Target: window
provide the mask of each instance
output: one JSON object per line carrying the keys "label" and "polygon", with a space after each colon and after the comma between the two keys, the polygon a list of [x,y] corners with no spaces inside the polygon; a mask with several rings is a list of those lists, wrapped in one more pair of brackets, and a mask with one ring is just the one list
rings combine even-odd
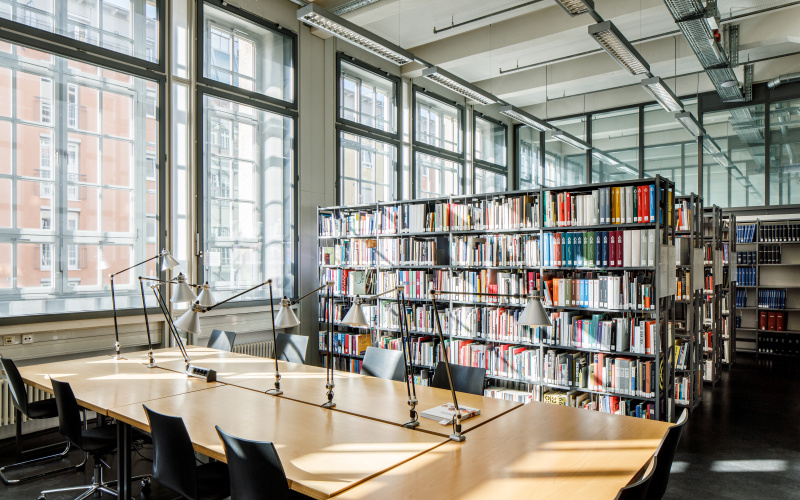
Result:
{"label": "window", "polygon": [[507,130],[505,125],[485,117],[480,116],[474,111],[474,135],[473,139],[474,149],[475,183],[474,193],[484,193],[505,191],[507,183],[507,165],[506,152]]}
{"label": "window", "polygon": [[340,153],[342,201],[343,204],[359,204],[372,203],[391,200],[393,196],[392,189],[396,172],[396,147],[388,143],[341,131],[339,136],[340,142]]}
{"label": "window", "polygon": [[[546,187],[560,187],[586,183],[586,157],[587,153],[583,150],[572,146],[555,139],[547,133],[545,145],[545,158],[544,181]],[[552,121],[551,124],[582,140],[585,138],[585,116],[563,120]]]}
{"label": "window", "polygon": [[151,181],[157,181],[157,169],[156,160],[153,156],[148,156],[145,160],[145,170],[146,180]]}
{"label": "window", "polygon": [[245,19],[226,10],[204,2],[202,6],[204,44],[202,48],[204,64],[203,77],[214,82],[263,95],[281,101],[294,102],[294,81],[293,40],[281,29],[261,19],[258,24],[249,18]]}
{"label": "window", "polygon": [[371,71],[360,65],[340,58],[340,104],[339,117],[378,130],[394,134],[398,130],[396,97],[398,82],[394,79],[380,76],[375,72]]}
{"label": "window", "polygon": [[771,205],[800,204],[800,100],[795,99],[770,104],[770,155],[769,200]]}
{"label": "window", "polygon": [[704,152],[703,163],[703,190],[704,206],[715,204],[723,208],[758,206],[767,205],[764,195],[765,181],[765,105],[755,105],[703,113],[703,125],[707,134],[714,138],[722,153],[714,155]]}
{"label": "window", "polygon": [[462,194],[466,188],[465,167],[466,155],[463,147],[464,137],[463,119],[464,115],[464,108],[454,103],[449,103],[444,99],[415,87],[414,92],[414,158],[414,198],[428,198]]}
{"label": "window", "polygon": [[157,97],[155,91],[147,89],[147,94],[145,106],[146,108],[146,114],[147,118],[156,118],[157,114]]}
{"label": "window", "polygon": [[604,113],[593,114],[591,126],[592,137],[591,145],[603,155],[592,156],[592,182],[611,182],[639,178],[639,107]]}
{"label": "window", "polygon": [[[652,105],[644,107],[644,177],[651,177],[660,175],[674,181],[677,195],[686,195],[699,192],[698,181],[698,144],[696,139],[675,120],[674,113],[668,112],[659,105]],[[687,99],[683,101],[684,109],[697,117],[697,99]]]}
{"label": "window", "polygon": [[519,170],[518,175],[518,185],[519,189],[534,189],[540,187],[540,164],[540,156],[541,150],[540,143],[541,133],[532,127],[524,126],[517,127],[518,166]]}
{"label": "window", "polygon": [[[16,138],[5,169],[0,169],[0,196],[16,202],[9,207],[9,221],[0,238],[9,265],[0,270],[0,314],[6,317],[111,310],[108,274],[155,255],[161,245],[144,239],[147,217],[158,217],[158,183],[145,181],[145,158],[158,154],[159,120],[146,119],[143,105],[147,88],[159,85],[151,80],[25,46],[6,42],[0,48],[6,78],[0,80],[0,92],[14,98],[0,114],[0,133]],[[115,282],[118,308],[141,307],[141,296],[133,273],[124,273]],[[139,271],[155,276],[158,267],[154,262]]]}

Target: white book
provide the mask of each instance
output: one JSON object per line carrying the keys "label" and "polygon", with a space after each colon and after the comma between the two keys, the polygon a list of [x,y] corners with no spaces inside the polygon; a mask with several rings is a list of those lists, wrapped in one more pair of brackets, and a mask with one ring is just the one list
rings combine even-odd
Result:
{"label": "white book", "polygon": [[632,267],[632,235],[633,231],[625,230],[627,231],[623,231],[623,267]]}
{"label": "white book", "polygon": [[654,266],[655,254],[655,249],[656,229],[647,229],[648,235],[648,266]]}
{"label": "white book", "polygon": [[641,254],[641,245],[640,243],[641,239],[640,234],[640,230],[631,230],[631,267],[637,267],[641,266],[641,262],[640,258]]}
{"label": "white book", "polygon": [[640,249],[640,262],[642,267],[647,266],[648,248],[648,230],[644,229],[640,231],[640,236],[641,240]]}
{"label": "white book", "polygon": [[593,190],[591,195],[592,197],[592,201],[593,207],[591,211],[592,217],[592,225],[598,225],[599,221],[599,190]]}
{"label": "white book", "polygon": [[626,219],[627,212],[626,193],[626,187],[620,187],[620,218],[619,223],[625,223]]}

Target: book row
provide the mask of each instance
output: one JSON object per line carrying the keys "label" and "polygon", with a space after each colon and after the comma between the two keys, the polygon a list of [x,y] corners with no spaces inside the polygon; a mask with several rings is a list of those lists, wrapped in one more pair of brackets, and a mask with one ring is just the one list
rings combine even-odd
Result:
{"label": "book row", "polygon": [[[353,355],[363,355],[367,348],[371,346],[371,334],[355,334],[336,332],[332,332],[331,338],[333,347],[332,352],[340,354]],[[319,331],[319,348],[322,352],[328,349],[328,331]]]}
{"label": "book row", "polygon": [[737,224],[737,243],[750,243],[755,242],[755,236],[756,224]]}
{"label": "book row", "polygon": [[759,330],[778,331],[786,331],[786,313],[781,311],[759,311]]}
{"label": "book row", "polygon": [[539,382],[539,377],[541,366],[541,350],[521,346],[505,345],[493,346],[477,343],[471,340],[454,340],[449,343],[448,350],[449,359],[451,363],[467,366],[485,368],[488,375],[497,377],[512,378],[518,380],[535,383]]}
{"label": "book row", "polygon": [[641,230],[632,230],[544,233],[542,245],[543,252],[542,259],[544,266],[549,267],[642,267],[655,265],[656,249],[656,229],[643,229]]}
{"label": "book row", "polygon": [[692,393],[692,376],[675,375],[674,393],[673,398],[677,404],[689,405]]}
{"label": "book row", "polygon": [[437,290],[448,289],[451,279],[450,275],[448,270],[435,270],[431,271],[413,270],[397,270],[393,271],[380,271],[377,278],[378,288],[377,292],[380,293],[402,286],[405,297],[411,299],[430,299],[429,291],[433,289]]}
{"label": "book row", "polygon": [[770,245],[768,246],[764,246],[759,248],[758,252],[758,256],[759,264],[781,264],[781,247],[776,245]]}
{"label": "book row", "polygon": [[675,214],[676,228],[677,231],[687,231],[691,230],[692,216],[692,205],[689,200],[681,200],[676,202]]}
{"label": "book row", "polygon": [[762,224],[760,230],[759,241],[764,242],[796,242],[800,241],[800,224],[794,223],[780,223],[778,224]]}
{"label": "book row", "polygon": [[[361,270],[339,269],[323,269],[321,275],[324,282],[333,282],[332,293],[337,296],[354,295],[370,295],[375,293],[376,287],[377,272],[373,269]],[[320,297],[324,297],[327,292],[320,292]]]}
{"label": "book row", "polygon": [[623,309],[648,311],[655,308],[655,292],[652,284],[653,276],[651,271],[625,271],[622,275],[612,276],[598,276],[590,272],[572,278],[556,277],[544,277],[544,299],[546,305],[558,307],[576,307],[596,309],[606,309],[619,310]]}
{"label": "book row", "polygon": [[737,267],[737,281],[739,286],[757,286],[757,271],[755,267]]}
{"label": "book row", "polygon": [[737,264],[742,265],[756,265],[756,251],[737,251]]}
{"label": "book row", "polygon": [[[406,324],[409,331],[416,332],[435,333],[435,318],[433,314],[433,307],[429,304],[408,304],[405,309]],[[400,308],[398,302],[382,301],[379,304],[379,315],[378,324],[380,328],[400,330]],[[448,316],[447,309],[439,309],[438,311],[440,324],[444,333],[448,333]]]}
{"label": "book row", "polygon": [[780,309],[784,309],[786,305],[786,290],[778,289],[760,289],[758,292],[758,308]]}
{"label": "book row", "polygon": [[588,226],[593,225],[645,223],[654,223],[656,219],[655,186],[656,185],[633,186],[605,187],[593,190],[589,193],[555,192],[549,191],[544,193],[545,207],[544,227]]}
{"label": "book row", "polygon": [[540,339],[544,343],[552,343],[562,346],[635,354],[654,354],[659,331],[656,320],[631,317],[610,317],[604,313],[594,314],[590,317],[584,317],[580,311],[565,311],[551,314],[552,330],[550,337]]}
{"label": "book row", "polygon": [[318,228],[320,236],[329,237],[373,235],[376,233],[375,219],[374,212],[367,210],[353,212],[341,212],[337,214],[319,214]]}
{"label": "book row", "polygon": [[643,397],[655,397],[656,361],[614,356],[598,353],[548,351],[542,360],[544,383],[602,392],[611,392],[623,395]]}
{"label": "book row", "polygon": [[319,248],[319,263],[322,265],[356,265],[363,266],[374,265],[377,261],[378,252],[376,240],[359,239],[355,240],[345,240],[338,242],[332,246],[324,246]]}
{"label": "book row", "polygon": [[742,289],[736,288],[736,295],[735,299],[737,308],[747,307],[747,291]]}
{"label": "book row", "polygon": [[647,419],[655,419],[655,404],[642,402],[621,398],[617,396],[599,395],[573,390],[568,391],[558,390],[550,390],[543,393],[541,401],[546,403],[579,408],[607,413]]}
{"label": "book row", "polygon": [[676,294],[675,296],[677,300],[691,300],[691,295],[692,291],[691,288],[692,281],[691,280],[691,271],[678,269],[676,275]]}
{"label": "book row", "polygon": [[451,241],[451,264],[462,266],[527,266],[532,267],[540,265],[540,248],[538,235],[519,235],[456,236]]}

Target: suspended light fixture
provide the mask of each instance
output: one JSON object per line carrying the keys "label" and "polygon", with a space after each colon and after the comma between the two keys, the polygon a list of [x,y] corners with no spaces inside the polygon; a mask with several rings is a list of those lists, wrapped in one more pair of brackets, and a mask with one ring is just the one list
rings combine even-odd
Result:
{"label": "suspended light fixture", "polygon": [[431,66],[422,71],[422,76],[443,86],[458,93],[463,96],[485,105],[495,104],[501,101],[497,97],[462,79],[436,66]]}
{"label": "suspended light fixture", "polygon": [[581,149],[585,151],[590,149],[589,144],[567,133],[562,130],[557,130],[551,133],[553,138],[570,145],[576,148]]}
{"label": "suspended light fixture", "polygon": [[296,16],[298,20],[328,32],[344,40],[356,45],[398,65],[406,64],[415,60],[414,55],[398,46],[314,4],[309,4],[297,10]]}
{"label": "suspended light fixture", "polygon": [[620,32],[611,21],[605,21],[589,26],[588,31],[589,35],[593,37],[601,47],[625,69],[632,75],[643,74],[648,74],[650,69],[649,65]]}
{"label": "suspended light fixture", "polygon": [[511,105],[500,107],[499,113],[515,120],[543,132],[553,130],[556,128],[545,121],[538,118],[522,110]]}
{"label": "suspended light fixture", "polygon": [[593,0],[556,0],[559,5],[572,17],[589,12],[594,10],[594,5]]}
{"label": "suspended light fixture", "polygon": [[703,140],[703,146],[706,152],[712,155],[720,154],[721,150],[716,142],[708,135],[704,135]]}
{"label": "suspended light fixture", "polygon": [[691,112],[682,112],[675,113],[675,118],[681,126],[687,130],[690,134],[696,138],[703,136],[705,132],[703,128],[695,118]]}
{"label": "suspended light fixture", "polygon": [[602,162],[612,165],[619,165],[620,161],[607,154],[596,148],[592,148],[592,156]]}
{"label": "suspended light fixture", "polygon": [[680,100],[665,83],[660,77],[653,77],[642,80],[641,85],[666,111],[673,112],[678,112],[683,110],[683,106]]}

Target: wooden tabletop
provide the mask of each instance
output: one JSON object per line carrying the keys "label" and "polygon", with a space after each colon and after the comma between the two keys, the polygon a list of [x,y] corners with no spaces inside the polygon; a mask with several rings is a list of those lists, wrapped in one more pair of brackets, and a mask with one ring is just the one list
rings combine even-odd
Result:
{"label": "wooden tabletop", "polygon": [[135,358],[116,360],[110,355],[18,367],[22,377],[27,384],[52,393],[50,378],[70,383],[77,400],[81,406],[106,416],[109,408],[147,401],[160,398],[219,386],[219,383],[210,383],[178,373],[158,368],[148,368]]}
{"label": "wooden tabletop", "polygon": [[[215,429],[216,424],[230,434],[248,439],[274,442],[292,488],[315,498],[327,498],[401,463],[443,444],[444,438],[424,432],[417,432],[375,421],[233,386],[222,387],[162,398],[145,403],[154,411],[182,417],[195,448],[198,452],[219,460],[225,460],[224,451]],[[111,409],[109,415],[143,430],[149,430],[142,403]]]}
{"label": "wooden tabletop", "polygon": [[534,402],[499,418],[469,433],[464,443],[449,442],[415,459],[342,493],[337,499],[441,499],[460,498],[482,500],[489,498],[587,498],[611,499],[644,468],[671,424]]}
{"label": "wooden tabletop", "polygon": [[[401,425],[410,420],[407,386],[401,382],[337,371],[335,375],[334,401],[336,410],[396,425]],[[281,387],[284,392],[282,397],[318,405],[326,401],[325,376],[324,371],[316,376],[310,373],[284,372],[281,364]],[[464,393],[457,393],[458,404],[481,409],[481,415],[465,420],[462,425],[462,431],[466,433],[522,405],[519,403]],[[418,402],[416,409],[418,413],[452,401],[451,391],[425,386],[417,386],[416,391]],[[273,387],[274,377],[260,377],[255,379],[238,380],[229,383],[242,387],[263,392]],[[439,434],[446,437],[452,434],[452,427],[420,416],[418,429]]]}

